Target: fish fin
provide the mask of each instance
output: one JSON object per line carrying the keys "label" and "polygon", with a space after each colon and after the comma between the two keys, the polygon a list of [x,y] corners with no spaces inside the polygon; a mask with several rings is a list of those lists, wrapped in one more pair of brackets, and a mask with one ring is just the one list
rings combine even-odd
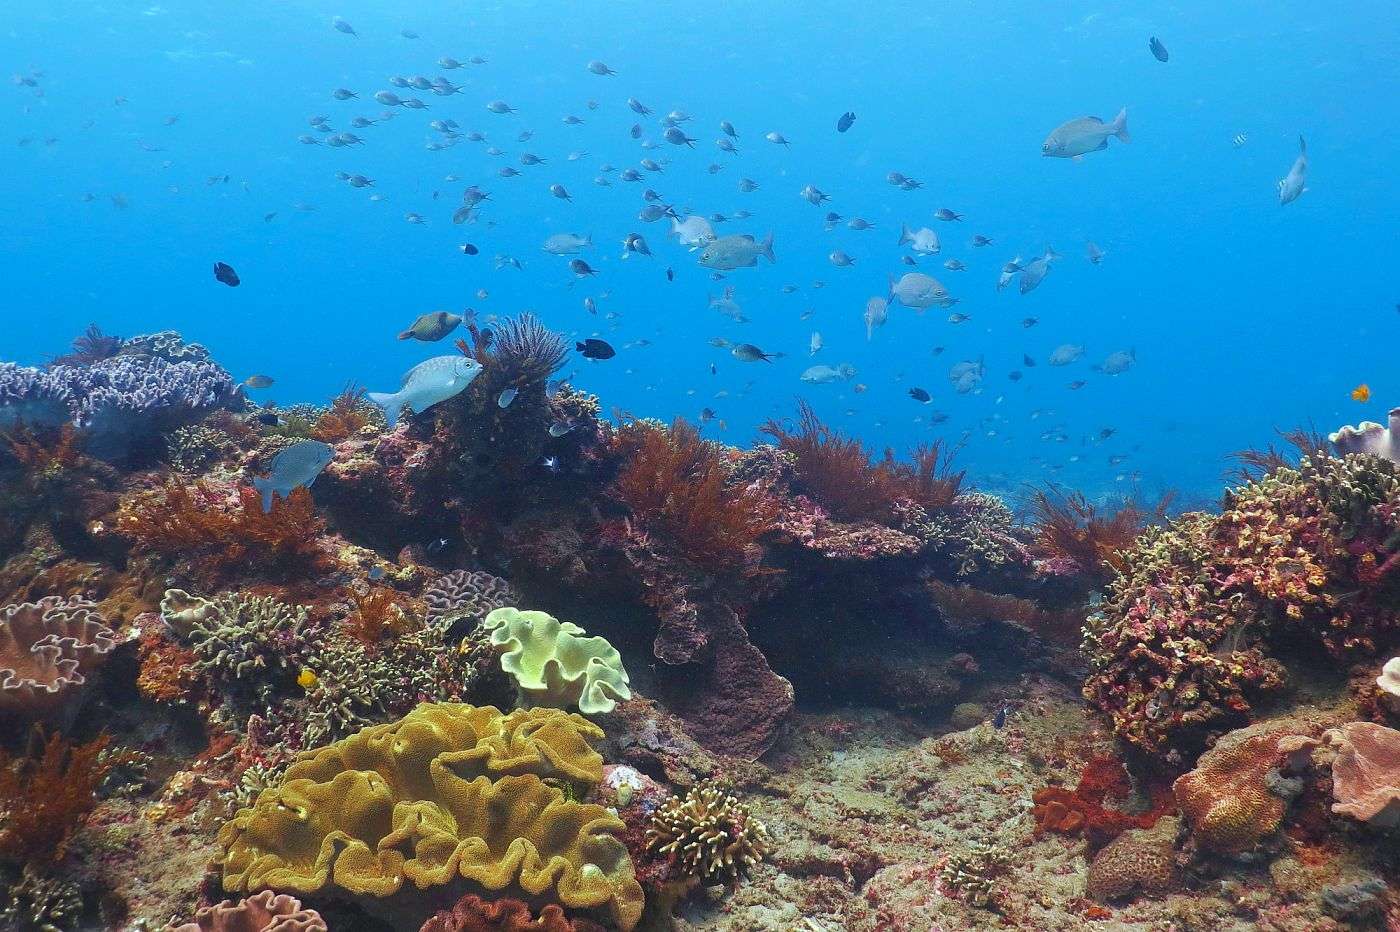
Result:
{"label": "fish fin", "polygon": [[396,426],[403,403],[399,393],[378,393],[370,392],[366,394],[367,400],[379,406],[384,412],[388,426],[391,430]]}
{"label": "fish fin", "polygon": [[1127,113],[1126,106],[1119,111],[1112,126],[1115,135],[1122,143],[1127,143],[1131,142],[1131,136],[1128,129],[1127,120]]}
{"label": "fish fin", "polygon": [[776,259],[773,247],[773,233],[769,232],[762,244],[763,248],[763,255],[772,263],[776,263]]}
{"label": "fish fin", "polygon": [[254,478],[252,482],[255,490],[260,494],[262,510],[265,514],[270,512],[276,493],[275,489],[271,485],[270,478]]}
{"label": "fish fin", "polygon": [[1305,139],[1300,133],[1299,139],[1300,147],[1300,154],[1306,155],[1307,149]]}
{"label": "fish fin", "polygon": [[[1083,155],[1076,155],[1071,157],[1071,160],[1074,162],[1079,163],[1083,161]],[[1101,149],[1106,148],[1106,144],[1099,147]]]}
{"label": "fish fin", "polygon": [[897,245],[902,246],[912,241],[912,237],[906,223],[901,223],[901,229]]}

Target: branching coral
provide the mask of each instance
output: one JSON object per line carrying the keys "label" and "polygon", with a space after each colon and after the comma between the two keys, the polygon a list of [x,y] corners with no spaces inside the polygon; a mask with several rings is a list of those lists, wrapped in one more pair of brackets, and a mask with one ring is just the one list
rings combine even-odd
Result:
{"label": "branching coral", "polygon": [[680,419],[667,429],[653,423],[631,420],[618,430],[617,446],[628,457],[613,487],[613,494],[630,508],[642,526],[671,540],[686,557],[703,566],[721,567],[738,565],[745,559],[746,551],[770,525],[774,512],[767,497],[751,487],[730,485],[719,447],[700,438],[697,430]]}
{"label": "branching coral", "polygon": [[672,875],[701,881],[735,883],[769,854],[771,845],[766,826],[752,816],[748,808],[719,783],[710,781],[696,785],[683,797],[672,797],[655,810],[647,822],[645,846],[650,853],[670,862]]}
{"label": "branching coral", "polygon": [[947,891],[960,896],[971,905],[981,908],[996,908],[1004,892],[1003,885],[1012,863],[1011,852],[1001,845],[975,845],[967,849],[950,853],[940,871],[940,882]]}
{"label": "branching coral", "polygon": [[118,516],[118,530],[146,550],[176,558],[192,559],[216,573],[238,568],[283,577],[314,569],[322,558],[317,539],[324,529],[308,490],[298,487],[264,513],[256,490],[240,486],[233,506],[199,483],[192,486],[173,484],[160,491],[125,501]]}
{"label": "branching coral", "polygon": [[71,835],[87,818],[97,803],[96,793],[109,772],[123,762],[121,755],[103,755],[109,740],[104,736],[84,744],[73,744],[56,733],[47,739],[38,757],[15,757],[0,748],[0,859],[15,864],[51,864],[63,858]]}
{"label": "branching coral", "polygon": [[1027,547],[1022,541],[1012,512],[999,497],[985,493],[968,492],[959,494],[944,507],[932,510],[911,499],[901,499],[893,504],[897,525],[905,532],[918,538],[926,549],[951,561],[960,576],[1017,565],[1028,565],[1031,561]]}
{"label": "branching coral", "polygon": [[421,889],[464,878],[492,891],[515,884],[534,896],[548,896],[573,909],[605,908],[621,930],[632,930],[640,917],[643,895],[624,845],[613,834],[626,826],[603,807],[575,802],[543,778],[588,786],[602,778],[601,758],[587,744],[602,732],[583,718],[552,710],[519,711],[503,717],[496,709],[449,704],[423,705],[399,722],[365,729],[344,741],[306,754],[289,768],[278,786],[262,792],[252,807],[242,810],[219,832],[226,890],[272,888],[313,893],[332,883],[350,892],[373,897],[393,896],[409,883]]}
{"label": "branching coral", "polygon": [[76,927],[81,920],[84,906],[80,888],[67,880],[26,866],[13,882],[5,883],[0,891],[0,927],[13,932],[54,932]]}
{"label": "branching coral", "polygon": [[1248,717],[1252,701],[1283,684],[1284,670],[1267,652],[1278,642],[1312,642],[1337,659],[1370,655],[1400,627],[1400,499],[1400,466],[1375,456],[1355,456],[1305,458],[1296,469],[1284,468],[1228,494],[1221,515],[1187,514],[1164,528],[1148,529],[1123,556],[1124,574],[1111,584],[1101,612],[1088,618],[1083,646],[1092,667],[1083,692],[1092,704],[1112,715],[1117,733],[1152,754],[1197,750],[1212,732]]}
{"label": "branching coral", "polygon": [[203,599],[177,589],[167,591],[160,607],[167,625],[188,643],[195,658],[195,670],[229,690],[242,694],[253,693],[263,705],[279,690],[289,688],[313,649],[306,609],[287,605],[271,597],[259,597],[241,593],[224,593],[213,599]]}

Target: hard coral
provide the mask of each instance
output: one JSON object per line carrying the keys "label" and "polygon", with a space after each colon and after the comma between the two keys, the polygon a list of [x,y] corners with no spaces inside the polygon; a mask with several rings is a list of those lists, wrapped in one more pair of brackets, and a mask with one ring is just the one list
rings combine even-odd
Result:
{"label": "hard coral", "polygon": [[697,881],[735,883],[769,854],[771,845],[766,826],[751,816],[750,810],[718,782],[704,782],[695,786],[683,797],[672,797],[655,810],[647,823],[645,843],[648,851],[670,863],[673,875]]}
{"label": "hard coral", "polygon": [[425,704],[398,722],[364,729],[341,742],[305,754],[289,768],[277,786],[264,791],[220,830],[225,888],[232,891],[266,887],[313,893],[332,883],[352,893],[378,897],[395,895],[409,882],[420,889],[447,884],[460,877],[495,891],[515,883],[535,897],[551,894],[571,909],[606,908],[619,928],[630,931],[640,917],[643,896],[624,846],[613,834],[625,825],[602,807],[574,802],[544,777],[573,784],[594,784],[602,777],[602,760],[587,744],[602,731],[581,717],[553,710],[518,711],[504,716],[496,709],[454,704]]}
{"label": "hard coral", "polygon": [[1332,766],[1333,812],[1347,815],[1377,827],[1390,828],[1400,824],[1400,731],[1369,722],[1353,722],[1325,734],[1328,741],[1339,750]]}
{"label": "hard coral", "polygon": [[170,926],[165,932],[328,932],[328,926],[317,911],[302,906],[301,902],[294,897],[265,890],[236,902],[228,900],[198,909],[193,922]]}
{"label": "hard coral", "polygon": [[36,602],[11,605],[0,611],[0,713],[30,721],[60,717],[78,695],[87,677],[115,646],[114,634],[92,604],[82,600],[48,596]]}
{"label": "hard coral", "polygon": [[1308,457],[1295,469],[1284,468],[1228,494],[1221,515],[1187,514],[1163,528],[1150,528],[1124,556],[1124,573],[1110,585],[1101,613],[1089,617],[1083,646],[1091,667],[1083,693],[1093,705],[1109,713],[1119,735],[1148,753],[1195,752],[1214,731],[1247,718],[1253,700],[1283,685],[1284,669],[1269,653],[1275,644],[1314,643],[1338,659],[1374,654],[1400,627],[1400,466],[1378,457],[1353,455],[1344,458]]}
{"label": "hard coral", "polygon": [[1198,848],[1215,854],[1238,855],[1249,853],[1279,827],[1287,807],[1285,800],[1273,792],[1269,774],[1290,766],[1290,759],[1296,747],[1296,736],[1256,726],[1226,736],[1199,758],[1195,769],[1180,777],[1173,783],[1173,794]]}
{"label": "hard coral", "polygon": [[429,919],[418,932],[604,932],[602,927],[586,919],[570,920],[557,904],[548,904],[535,916],[527,903],[509,898],[487,901],[472,893],[460,898],[450,911],[440,911]]}
{"label": "hard coral", "polygon": [[1087,880],[1087,894],[1096,900],[1105,901],[1127,898],[1139,893],[1156,896],[1169,892],[1176,885],[1175,842],[1180,820],[1175,817],[1163,817],[1153,827],[1129,829],[1111,842],[1095,855],[1090,865]]}
{"label": "hard coral", "polygon": [[250,487],[238,487],[236,504],[229,503],[201,484],[190,486],[171,484],[161,491],[124,502],[118,517],[118,530],[145,550],[177,558],[191,559],[214,576],[238,568],[281,578],[316,569],[322,558],[317,539],[324,529],[308,490],[298,487],[264,513],[257,492]]}
{"label": "hard coral", "polygon": [[748,548],[769,528],[774,512],[767,498],[751,487],[729,485],[720,447],[702,439],[695,428],[679,419],[669,429],[643,421],[628,421],[618,430],[617,445],[628,457],[613,486],[613,494],[631,509],[638,523],[672,543],[689,559],[698,564],[719,568],[743,563]]}
{"label": "hard coral", "polygon": [[460,620],[477,624],[492,610],[517,603],[519,598],[506,580],[486,572],[461,569],[446,574],[433,582],[423,591],[423,599],[427,606],[426,623],[445,630]]}

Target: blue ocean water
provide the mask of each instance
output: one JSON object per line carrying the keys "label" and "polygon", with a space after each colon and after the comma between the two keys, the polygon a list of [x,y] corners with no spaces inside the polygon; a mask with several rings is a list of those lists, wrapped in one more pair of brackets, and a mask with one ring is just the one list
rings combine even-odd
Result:
{"label": "blue ocean water", "polygon": [[[565,367],[609,408],[666,419],[715,411],[706,433],[738,444],[806,398],[829,423],[897,452],[937,436],[964,442],[959,461],[981,485],[1012,491],[1050,480],[1099,494],[1137,485],[1213,495],[1230,451],[1271,440],[1273,428],[1377,420],[1400,398],[1395,240],[1400,211],[1400,28],[1391,2],[1148,2],[748,3],[369,2],[106,2],[9,0],[0,23],[0,61],[21,80],[0,88],[0,358],[38,363],[92,322],[120,336],[172,327],[205,344],[239,377],[265,372],[277,382],[260,400],[323,401],[350,381],[381,391],[438,348],[394,339],[419,314],[438,309],[510,316],[530,308],[555,330],[610,341],[617,358]],[[648,187],[681,212],[752,215],[715,225],[718,233],[774,234],[777,261],[713,280],[694,255],[636,216]],[[861,312],[903,266],[899,225],[935,227],[944,247],[917,266],[946,284],[968,321],[896,307],[868,342]],[[1133,139],[1075,161],[1041,157],[1044,136],[1073,116],[1111,117],[1126,105]],[[378,90],[422,97],[430,107],[357,131],[365,145],[336,149],[297,142],[317,114],[343,132],[354,116],[379,117]],[[1052,246],[1064,257],[1028,295],[994,288],[1002,263]],[[592,235],[595,276],[580,281],[540,243],[564,230]],[[1297,155],[1299,133],[1309,142],[1309,192],[1281,207],[1276,186]],[[444,75],[464,89],[450,98],[390,87],[389,76]],[[947,376],[954,362],[981,359],[987,370],[980,392],[956,395]],[[449,119],[488,138],[430,151],[432,119]],[[845,362],[859,370],[853,382],[808,386],[798,377],[811,364]],[[708,342],[717,337],[787,354],[772,363],[743,363]],[[468,183],[491,192],[473,225],[450,222]],[[681,109],[695,149],[665,143],[661,116]],[[707,306],[728,284],[750,322],[736,324]],[[1090,367],[1119,349],[1137,353],[1130,371],[1110,378]],[[871,231],[823,228],[827,210],[873,222]],[[1066,342],[1086,347],[1078,363],[1050,368],[1049,353]],[[628,232],[642,233],[655,256],[619,259]],[[617,177],[647,156],[665,164],[636,184]],[[213,281],[212,263],[229,262],[244,281],[236,290]],[[737,127],[737,157],[715,148],[721,119]],[[818,208],[798,196],[811,183],[832,198]],[[911,192],[886,183],[891,170],[923,182]],[[373,188],[352,189],[335,172],[370,176]],[[1171,50],[1165,65],[1147,51],[1154,34]],[[647,152],[628,132],[636,122],[659,148]],[[518,257],[524,269],[493,269],[496,253]],[[445,71],[442,56],[487,62]],[[966,216],[964,223],[933,220],[943,206]],[[856,259],[847,269],[827,261],[838,248]],[[1106,254],[1098,266],[1084,258],[1090,239]],[[1372,403],[1350,400],[1359,382],[1371,386]],[[494,115],[484,105],[500,98],[518,112]],[[585,65],[596,58],[618,73],[597,77]],[[631,96],[655,111],[641,118],[624,103]],[[858,116],[847,134],[834,128],[845,110]],[[356,37],[332,29],[334,15],[354,25]],[[929,406],[908,397],[911,386],[932,394]],[[520,168],[522,151],[548,161]],[[825,347],[809,357],[813,330]]]}

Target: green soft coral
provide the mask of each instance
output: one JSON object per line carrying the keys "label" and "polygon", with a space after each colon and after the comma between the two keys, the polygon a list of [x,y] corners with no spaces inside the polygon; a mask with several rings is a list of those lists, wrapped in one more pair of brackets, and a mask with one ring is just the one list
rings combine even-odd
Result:
{"label": "green soft coral", "polygon": [[520,705],[562,708],[575,705],[585,714],[612,712],[617,701],[630,699],[629,676],[623,667],[619,652],[605,639],[599,636],[587,637],[583,629],[569,622],[562,622],[547,613],[504,607],[490,612],[482,622],[482,628],[491,632],[491,644],[508,648],[501,658],[501,668],[515,679],[520,696]]}

